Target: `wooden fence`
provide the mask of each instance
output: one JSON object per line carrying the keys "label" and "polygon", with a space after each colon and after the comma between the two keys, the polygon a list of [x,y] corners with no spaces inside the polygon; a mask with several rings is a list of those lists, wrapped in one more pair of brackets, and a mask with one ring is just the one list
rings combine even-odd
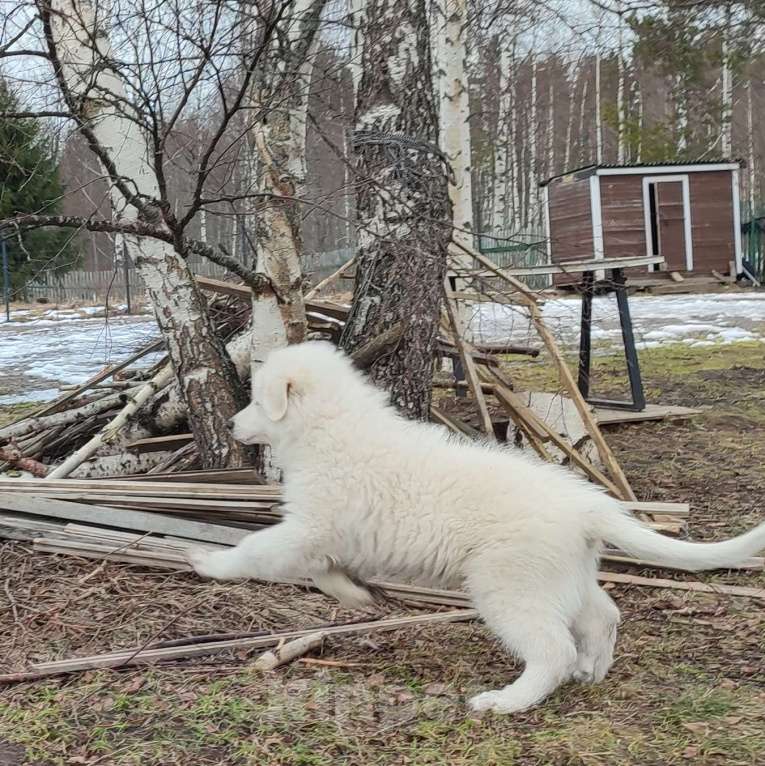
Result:
{"label": "wooden fence", "polygon": [[[24,299],[30,302],[45,300],[58,303],[98,303],[142,305],[145,301],[144,286],[135,269],[119,267],[113,270],[95,271],[74,270],[63,274],[46,274],[26,285],[24,289]],[[304,271],[314,281],[318,281],[333,272],[354,255],[351,248],[307,255],[304,259]],[[190,262],[192,271],[196,274],[219,279],[225,279],[229,274],[223,267],[201,259]]]}

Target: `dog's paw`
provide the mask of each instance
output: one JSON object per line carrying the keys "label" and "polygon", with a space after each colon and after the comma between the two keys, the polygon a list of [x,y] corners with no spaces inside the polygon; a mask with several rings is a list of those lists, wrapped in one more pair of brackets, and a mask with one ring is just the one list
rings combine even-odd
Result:
{"label": "dog's paw", "polygon": [[529,705],[518,704],[519,701],[514,701],[512,694],[508,694],[507,689],[501,689],[484,692],[474,696],[470,699],[468,703],[472,710],[479,712],[486,711],[492,711],[496,713],[507,714],[518,712],[527,708]]}
{"label": "dog's paw", "polygon": [[471,698],[468,703],[472,710],[479,712],[490,710],[494,710],[497,703],[498,691],[488,691],[476,695]]}
{"label": "dog's paw", "polygon": [[185,555],[187,561],[198,575],[204,578],[212,579],[218,576],[216,569],[214,556],[215,552],[199,547],[191,547],[186,550]]}

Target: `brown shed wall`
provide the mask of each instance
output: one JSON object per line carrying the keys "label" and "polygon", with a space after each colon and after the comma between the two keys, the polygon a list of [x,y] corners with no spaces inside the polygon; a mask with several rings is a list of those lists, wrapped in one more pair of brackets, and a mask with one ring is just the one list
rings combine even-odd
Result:
{"label": "brown shed wall", "polygon": [[[548,188],[551,253],[552,262],[557,263],[574,260],[584,260],[593,257],[593,244],[589,178],[554,181]],[[553,285],[566,284],[578,281],[578,277],[558,274],[553,276]]]}

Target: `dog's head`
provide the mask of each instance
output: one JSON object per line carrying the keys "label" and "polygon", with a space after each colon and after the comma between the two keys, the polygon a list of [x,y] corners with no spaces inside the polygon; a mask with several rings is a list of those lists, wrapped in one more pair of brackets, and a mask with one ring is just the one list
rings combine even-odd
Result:
{"label": "dog's head", "polygon": [[234,438],[246,444],[263,443],[274,444],[288,433],[304,423],[306,401],[318,393],[325,402],[331,393],[328,382],[353,372],[347,359],[330,344],[321,342],[307,342],[273,351],[255,374],[252,383],[252,402],[231,419]]}

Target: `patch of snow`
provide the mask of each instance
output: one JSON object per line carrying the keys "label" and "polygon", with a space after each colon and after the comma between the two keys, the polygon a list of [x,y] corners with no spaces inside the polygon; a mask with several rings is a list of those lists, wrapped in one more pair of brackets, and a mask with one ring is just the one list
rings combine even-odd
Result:
{"label": "patch of snow", "polygon": [[0,405],[10,405],[27,402],[39,402],[43,403],[55,399],[60,393],[59,389],[51,388],[39,390],[27,391],[22,393],[9,395],[0,395]]}
{"label": "patch of snow", "polygon": [[[637,348],[650,348],[666,343],[685,343],[698,346],[701,341],[710,345],[765,339],[765,292],[659,296],[632,296],[629,302]],[[476,338],[484,342],[506,341],[541,345],[525,311],[521,307],[484,303],[478,305],[471,322],[471,328]],[[549,328],[565,348],[576,348],[579,340],[581,300],[577,298],[550,299],[542,306],[542,314]],[[605,352],[622,348],[622,338],[615,295],[599,296],[594,299],[591,334],[594,350]]]}

